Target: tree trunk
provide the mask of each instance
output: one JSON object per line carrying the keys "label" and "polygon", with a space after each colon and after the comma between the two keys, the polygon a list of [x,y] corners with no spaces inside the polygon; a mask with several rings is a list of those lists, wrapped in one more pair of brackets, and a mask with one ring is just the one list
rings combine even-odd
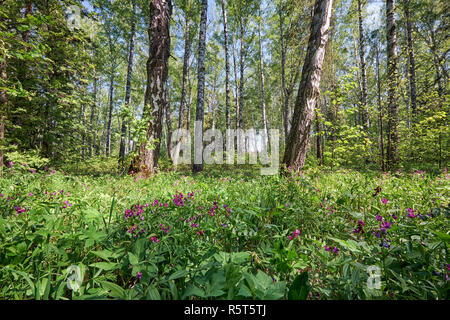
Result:
{"label": "tree trunk", "polygon": [[182,87],[180,107],[179,111],[178,128],[179,129],[183,128],[184,110],[186,103],[187,86],[189,69],[189,60],[191,55],[190,51],[191,47],[190,26],[191,25],[190,18],[188,13],[186,13],[185,39],[184,56],[183,64]]}
{"label": "tree trunk", "polygon": [[409,0],[404,0],[404,9],[406,21],[407,40],[408,46],[408,63],[409,67],[410,97],[410,103],[412,111],[413,117],[413,124],[417,119],[417,95],[416,91],[415,68],[415,58],[413,41],[412,30],[412,24],[410,16],[409,5]]}
{"label": "tree trunk", "polygon": [[[87,123],[86,116],[86,107],[84,103],[83,103],[80,109],[80,115],[82,124],[81,133],[81,141],[82,139],[81,148],[81,157],[84,161],[85,160],[86,152],[86,121]],[[84,92],[84,87],[83,90]]]}
{"label": "tree trunk", "polygon": [[386,171],[385,164],[384,144],[383,129],[383,108],[381,98],[381,87],[380,70],[380,66],[379,51],[378,44],[375,44],[376,64],[376,69],[377,91],[377,97],[379,116],[379,135],[381,158],[381,168],[384,173]]}
{"label": "tree trunk", "polygon": [[302,169],[305,162],[308,142],[312,120],[314,116],[314,110],[319,94],[319,88],[322,68],[328,36],[328,31],[330,24],[332,9],[332,0],[316,0],[314,8],[314,13],[311,25],[309,41],[296,102],[291,130],[289,135],[283,160],[286,167],[290,167],[295,171]]}
{"label": "tree trunk", "polygon": [[359,97],[360,102],[357,107],[358,109],[357,117],[356,126],[361,125],[362,125],[361,117],[363,112],[362,103],[361,104],[362,98],[363,87],[362,84],[362,78],[360,72],[361,68],[360,64],[360,60],[358,58],[358,53],[357,42],[356,37],[353,37],[354,57],[355,67],[356,65],[357,80],[360,97]]}
{"label": "tree trunk", "polygon": [[398,84],[398,65],[397,42],[397,28],[394,15],[395,11],[395,0],[386,0],[387,30],[387,66],[388,102],[388,131],[387,166],[388,170],[393,170],[398,162]]}
{"label": "tree trunk", "polygon": [[[224,23],[224,38],[225,44],[224,42],[225,56],[225,76],[226,94],[225,98],[226,120],[226,130],[230,129],[231,125],[230,106],[230,79],[229,81],[230,73],[229,58],[228,27],[228,22],[226,6],[226,0],[221,0],[223,17]],[[231,150],[227,150],[228,152]]]}
{"label": "tree trunk", "polygon": [[165,111],[166,116],[167,134],[167,146],[168,158],[171,160],[173,160],[171,156],[172,144],[172,129],[171,114],[171,110],[169,100],[167,96],[167,101]]}
{"label": "tree trunk", "polygon": [[186,128],[188,132],[190,131],[191,115],[192,96],[192,89],[191,80],[189,74],[188,75],[188,96],[187,111],[186,109],[187,115]]}
{"label": "tree trunk", "polygon": [[108,158],[110,156],[111,148],[111,131],[112,121],[113,101],[114,82],[114,78],[115,66],[113,66],[111,70],[109,89],[109,105],[108,118],[106,136],[105,154]]}
{"label": "tree trunk", "polygon": [[[187,130],[189,130],[190,114],[190,106],[186,102],[187,91],[187,87],[189,80],[189,69],[190,67],[189,62],[191,54],[191,44],[190,27],[191,29],[190,13],[185,11],[185,30],[184,34],[185,40],[184,53],[182,81],[182,86],[181,99],[179,111],[178,125],[178,129],[183,129],[184,114],[184,110],[186,106],[188,115],[187,126],[188,126]],[[175,153],[175,157],[176,158],[172,159],[174,164],[177,165],[178,163],[180,148],[180,144],[177,144],[177,149]],[[170,156],[170,150],[169,152],[169,158]]]}
{"label": "tree trunk", "polygon": [[265,95],[265,80],[264,73],[263,52],[262,48],[261,31],[261,21],[259,21],[258,26],[259,49],[260,71],[260,76],[261,96],[261,100],[263,128],[264,141],[263,142],[266,146],[270,145],[269,140],[267,126],[266,108]]}
{"label": "tree trunk", "polygon": [[319,113],[316,109],[315,118],[315,123],[316,129],[315,127],[316,135],[316,154],[317,158],[319,161],[319,165],[322,166],[323,164],[323,159],[322,142],[322,138],[320,126],[319,115]]}
{"label": "tree trunk", "polygon": [[233,65],[234,69],[235,87],[235,99],[236,119],[236,129],[240,128],[239,127],[239,105],[240,107],[239,98],[239,83],[237,71],[237,66],[235,48],[235,40],[234,35],[232,40],[233,54]]}
{"label": "tree trunk", "polygon": [[[195,126],[195,131],[200,133],[201,137],[203,133],[204,112],[204,108],[205,80],[205,68],[206,34],[207,13],[208,5],[208,0],[202,0],[201,18],[200,22],[199,41],[198,64],[198,89],[197,98],[196,119],[196,123],[200,122],[200,127]],[[195,151],[195,156],[196,162],[200,161],[199,155],[201,159],[201,163],[193,163],[193,173],[203,172],[203,162],[202,155],[203,147],[198,149],[198,145]],[[200,143],[204,143],[201,140]]]}
{"label": "tree trunk", "polygon": [[168,103],[167,98],[168,61],[170,54],[170,19],[172,12],[172,4],[170,0],[150,0],[149,26],[148,31],[150,44],[149,49],[149,57],[147,63],[147,83],[145,95],[143,117],[148,123],[146,135],[146,141],[142,141],[139,147],[138,154],[131,164],[130,170],[134,170],[142,176],[148,176],[153,173],[158,163],[162,126],[162,114]]}
{"label": "tree trunk", "polygon": [[112,117],[113,105],[114,85],[116,66],[116,61],[114,55],[114,50],[113,45],[112,34],[111,21],[107,21],[106,24],[108,35],[109,52],[111,56],[110,82],[109,85],[109,108],[107,125],[106,132],[106,136],[105,155],[109,158],[111,151],[111,135]]}
{"label": "tree trunk", "polygon": [[245,33],[242,16],[239,21],[240,31],[240,72],[239,95],[239,103],[238,124],[238,128],[242,129],[243,127],[243,115],[244,93],[244,83],[245,61]]}
{"label": "tree trunk", "polygon": [[94,121],[96,108],[97,84],[97,79],[96,70],[94,70],[93,92],[93,102],[91,107],[90,124],[89,145],[89,156],[92,157],[93,155],[93,149],[95,145],[96,141],[96,126],[94,129]]}
{"label": "tree trunk", "polygon": [[367,80],[367,76],[365,54],[365,42],[363,25],[362,8],[362,3],[361,5],[362,0],[358,0],[359,27],[359,43],[360,51],[359,49],[361,68],[361,72],[362,90],[361,99],[362,119],[362,123],[366,133],[369,127],[369,117],[367,97],[368,97]]}
{"label": "tree trunk", "polygon": [[[8,105],[8,101],[7,96],[6,89],[1,89],[0,92],[0,170],[2,170],[4,163],[4,149],[2,149],[6,146],[5,139],[5,129],[7,113]],[[3,62],[0,62],[0,76],[5,86],[7,79],[6,60],[6,51],[3,56]]]}
{"label": "tree trunk", "polygon": [[283,12],[281,5],[278,11],[279,17],[279,21],[281,49],[281,78],[282,90],[283,104],[282,109],[285,138],[285,143],[287,146],[289,134],[289,95],[286,88],[286,83],[285,70],[287,50],[286,49],[284,35]]}
{"label": "tree trunk", "polygon": [[[136,0],[132,0],[132,9],[131,30],[129,44],[128,64],[127,69],[126,90],[124,103],[126,108],[130,105],[131,95],[131,81],[133,66],[134,51],[134,47],[136,27]],[[124,117],[122,121],[121,134],[120,148],[119,157],[119,163],[123,165],[125,159],[126,151],[126,143],[127,123]]]}

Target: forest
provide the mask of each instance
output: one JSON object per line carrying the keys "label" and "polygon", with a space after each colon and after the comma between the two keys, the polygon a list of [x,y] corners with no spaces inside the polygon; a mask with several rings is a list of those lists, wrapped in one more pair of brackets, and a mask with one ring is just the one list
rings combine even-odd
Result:
{"label": "forest", "polygon": [[450,36],[450,2],[441,0],[0,0],[0,300],[448,300],[450,289],[450,182],[449,71]]}

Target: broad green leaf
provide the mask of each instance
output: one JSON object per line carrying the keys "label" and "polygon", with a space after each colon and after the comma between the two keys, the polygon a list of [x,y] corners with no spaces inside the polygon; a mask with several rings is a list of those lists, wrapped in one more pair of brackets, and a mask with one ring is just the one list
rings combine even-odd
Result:
{"label": "broad green leaf", "polygon": [[289,300],[306,300],[308,296],[310,290],[310,286],[308,280],[308,274],[307,272],[303,272],[302,274],[297,275],[297,276],[294,280],[289,288],[288,297]]}

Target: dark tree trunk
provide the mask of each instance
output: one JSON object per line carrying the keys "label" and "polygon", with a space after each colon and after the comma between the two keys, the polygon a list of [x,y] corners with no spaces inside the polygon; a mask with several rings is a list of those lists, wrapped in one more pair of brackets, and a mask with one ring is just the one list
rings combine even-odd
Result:
{"label": "dark tree trunk", "polygon": [[[132,0],[132,7],[131,30],[129,44],[128,62],[127,71],[126,88],[125,99],[124,103],[127,108],[130,105],[131,95],[131,81],[133,66],[134,51],[134,47],[136,27],[136,0]],[[125,159],[126,153],[126,143],[127,123],[124,117],[122,121],[121,134],[120,146],[119,159],[119,163],[123,165]]]}
{"label": "dark tree trunk", "polygon": [[97,107],[96,105],[97,87],[97,77],[95,69],[94,71],[93,92],[93,102],[91,107],[90,124],[89,145],[89,156],[92,157],[93,155],[93,149],[96,143],[96,126],[94,127],[95,112]]}
{"label": "dark tree trunk", "polygon": [[178,125],[178,129],[181,129],[183,126],[184,113],[184,109],[186,105],[187,86],[189,71],[189,60],[191,55],[190,51],[191,47],[190,26],[191,25],[190,18],[188,13],[186,13],[185,39],[184,56],[183,65],[182,86],[181,99],[179,113]]}
{"label": "dark tree trunk", "polygon": [[81,135],[82,140],[81,147],[81,156],[84,161],[86,154],[86,108],[85,104],[82,104],[80,112],[81,122],[82,122]]}
{"label": "dark tree trunk", "polygon": [[304,165],[305,161],[312,120],[314,116],[314,110],[319,94],[319,88],[322,68],[328,36],[328,32],[332,11],[332,0],[316,0],[314,8],[314,13],[311,25],[309,42],[302,73],[299,89],[295,106],[292,125],[285,151],[283,162],[287,167],[291,167],[295,171],[300,170]]}
{"label": "dark tree trunk", "polygon": [[188,132],[190,131],[191,115],[192,96],[192,89],[191,80],[189,74],[188,75],[188,94],[187,111],[186,109],[187,115],[186,128]]}
{"label": "dark tree trunk", "polygon": [[115,66],[113,66],[111,70],[109,89],[109,106],[108,117],[107,126],[106,137],[105,154],[108,158],[110,156],[111,148],[111,132],[112,120],[113,104],[114,84],[114,80]]}
{"label": "dark tree trunk", "polygon": [[167,98],[168,61],[170,54],[170,19],[172,12],[172,4],[170,0],[150,0],[149,26],[148,31],[150,44],[149,49],[149,57],[147,63],[147,85],[145,95],[143,116],[148,124],[146,135],[146,140],[140,143],[138,154],[131,164],[130,170],[136,171],[142,176],[148,176],[153,173],[158,163],[162,126],[162,114],[168,103]]}
{"label": "dark tree trunk", "polygon": [[387,170],[394,170],[398,162],[398,84],[398,65],[397,42],[397,28],[394,14],[395,12],[395,0],[386,0],[387,30],[387,67],[388,103],[388,137],[387,160]]}
{"label": "dark tree trunk", "polygon": [[[200,22],[199,41],[198,64],[198,86],[197,99],[196,118],[196,122],[200,122],[200,127],[196,126],[195,129],[198,133],[199,131],[202,136],[203,132],[204,114],[204,110],[205,78],[205,72],[206,30],[208,2],[208,0],[202,0],[201,18]],[[203,172],[203,159],[201,159],[201,163],[193,164],[193,173]],[[198,153],[201,153],[200,157],[202,158],[202,148],[199,150],[195,150],[195,158],[198,158]]]}

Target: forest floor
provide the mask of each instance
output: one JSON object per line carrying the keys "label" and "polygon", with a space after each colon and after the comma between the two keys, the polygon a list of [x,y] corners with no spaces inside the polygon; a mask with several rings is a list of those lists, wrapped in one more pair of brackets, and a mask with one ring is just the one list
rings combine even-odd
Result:
{"label": "forest floor", "polygon": [[450,179],[448,173],[398,172],[393,174],[374,172],[308,170],[288,177],[260,176],[257,170],[208,170],[194,177],[187,171],[165,172],[143,180],[129,175],[72,175],[57,171],[39,172],[18,166],[6,170],[0,180],[0,299],[77,299],[98,298],[147,299],[190,299],[194,298],[238,299],[448,299],[450,268],[449,249]]}

